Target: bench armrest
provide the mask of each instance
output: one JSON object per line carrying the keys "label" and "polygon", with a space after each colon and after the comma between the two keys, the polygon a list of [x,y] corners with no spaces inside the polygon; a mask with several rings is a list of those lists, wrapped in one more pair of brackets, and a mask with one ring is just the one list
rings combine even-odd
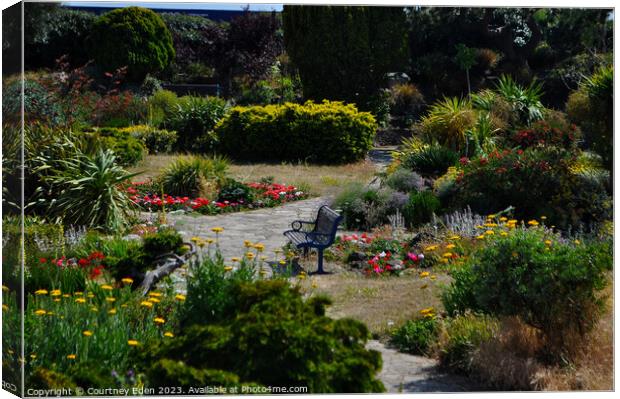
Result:
{"label": "bench armrest", "polygon": [[[294,231],[302,231],[304,225],[308,225],[312,227],[308,230],[312,230],[314,228],[315,222],[307,221],[297,220],[292,222],[291,226]],[[304,229],[304,231],[308,231],[306,230]]]}

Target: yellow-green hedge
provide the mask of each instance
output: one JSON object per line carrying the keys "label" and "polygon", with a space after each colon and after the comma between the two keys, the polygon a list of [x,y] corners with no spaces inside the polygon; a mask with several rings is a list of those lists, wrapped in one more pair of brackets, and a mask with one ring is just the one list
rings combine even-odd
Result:
{"label": "yellow-green hedge", "polygon": [[325,101],[319,104],[309,101],[304,104],[285,103],[281,105],[234,107],[229,114],[220,121],[215,128],[221,151],[235,159],[258,161],[279,160],[303,160],[320,163],[344,163],[362,159],[371,148],[377,127],[376,121],[370,113],[357,111],[356,105]]}

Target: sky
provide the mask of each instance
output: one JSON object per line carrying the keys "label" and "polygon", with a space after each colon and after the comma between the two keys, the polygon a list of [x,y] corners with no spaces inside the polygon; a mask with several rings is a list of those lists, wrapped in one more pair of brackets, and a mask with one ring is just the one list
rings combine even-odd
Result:
{"label": "sky", "polygon": [[[249,5],[246,3],[232,3],[224,4],[220,3],[216,4],[202,3],[150,2],[146,1],[142,2],[114,1],[109,2],[101,1],[67,1],[62,3],[62,4],[74,6],[104,6],[123,7],[132,5],[135,6],[140,6],[153,9],[159,8],[174,9],[197,9],[220,10],[240,10]],[[282,11],[282,4],[249,4],[250,10],[267,11],[273,10],[278,11]]]}

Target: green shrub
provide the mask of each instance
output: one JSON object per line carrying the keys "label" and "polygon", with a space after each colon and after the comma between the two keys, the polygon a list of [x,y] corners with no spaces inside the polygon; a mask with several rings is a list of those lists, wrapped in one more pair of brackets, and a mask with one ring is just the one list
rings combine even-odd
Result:
{"label": "green shrub", "polygon": [[143,248],[147,255],[153,259],[157,258],[157,256],[167,253],[179,253],[183,244],[183,238],[174,228],[163,228],[154,233],[148,233],[143,235]]}
{"label": "green shrub", "polygon": [[613,65],[601,68],[589,78],[584,80],[577,91],[573,92],[569,97],[566,107],[568,115],[571,121],[581,126],[585,134],[586,144],[602,156],[606,168],[611,171],[613,162]]}
{"label": "green shrub", "polygon": [[495,336],[499,329],[499,322],[495,319],[488,316],[468,313],[463,315],[459,315],[454,318],[448,319],[439,339],[439,357],[441,366],[455,372],[469,374],[472,370],[472,356],[474,351],[483,343],[489,340]]}
{"label": "green shrub", "polygon": [[96,130],[93,134],[87,134],[92,142],[93,147],[99,148],[103,150],[112,150],[116,156],[116,160],[120,165],[127,166],[134,166],[138,163],[143,160],[146,152],[146,147],[140,140],[134,137],[127,131],[114,128],[101,128]]}
{"label": "green shrub", "polygon": [[227,201],[232,202],[239,202],[250,203],[254,200],[253,195],[251,188],[244,184],[233,179],[226,179],[223,183],[220,189],[218,196],[218,201],[221,202]]}
{"label": "green shrub", "polygon": [[422,192],[411,193],[408,201],[403,210],[403,216],[406,222],[410,226],[417,226],[431,221],[432,215],[440,208],[440,201],[434,194],[432,191],[420,191]]}
{"label": "green shrub", "polygon": [[359,112],[353,104],[325,101],[320,104],[309,102],[302,104],[286,103],[282,105],[276,105],[245,107],[236,107],[217,125],[215,130],[220,140],[220,147],[223,152],[238,159],[262,161],[269,160],[306,160],[323,163],[341,163],[355,161],[363,158],[372,145],[376,129],[374,118],[369,113]]}
{"label": "green shrub", "polygon": [[[126,226],[134,209],[133,203],[121,184],[130,180],[136,174],[129,174],[123,168],[116,164],[116,157],[112,151],[100,151],[93,156],[78,152],[72,158],[58,159],[51,169],[47,171],[48,175],[44,177],[44,181],[52,188],[52,192],[58,192],[57,196],[43,199],[48,211],[47,215],[52,218],[58,218],[68,225],[81,225],[115,231],[119,230]],[[40,168],[46,168],[45,164]]]}
{"label": "green shrub", "polygon": [[[63,120],[61,109],[50,91],[34,80],[30,79],[24,79],[24,94],[23,98],[24,120],[26,124],[32,124],[38,122],[56,125],[61,124]],[[22,79],[17,79],[3,87],[2,104],[3,123],[21,124],[22,106]]]}
{"label": "green shrub", "polygon": [[177,139],[177,132],[159,129],[146,125],[136,125],[138,126],[133,126],[122,129],[121,131],[129,134],[143,143],[151,154],[164,153],[171,153],[175,147]]}
{"label": "green shrub", "polygon": [[147,103],[150,124],[157,126],[161,126],[172,114],[176,109],[179,99],[175,93],[171,91],[162,89],[156,91],[153,95],[148,98]]}
{"label": "green shrub", "polygon": [[[332,204],[333,208],[338,210],[343,216],[343,224],[349,229],[362,229],[369,230],[373,228],[389,222],[388,217],[400,210],[406,201],[399,199],[398,194],[389,189],[378,189],[368,188],[361,184],[351,184],[336,197]],[[405,197],[406,195],[400,194]]]}
{"label": "green shrub", "polygon": [[542,120],[533,123],[530,128],[517,131],[512,134],[509,140],[511,144],[525,148],[535,146],[542,146],[547,145],[563,147],[569,149],[576,147],[580,136],[580,132],[574,124],[570,124],[563,118],[550,118]]}
{"label": "green shrub", "polygon": [[209,182],[215,183],[219,185],[224,179],[228,168],[228,162],[225,158],[219,157],[208,158],[196,156],[178,158],[167,167],[158,178],[159,183],[166,194],[180,196],[198,196],[201,191],[205,189],[205,184]]}
{"label": "green shrub", "polygon": [[427,115],[423,117],[419,124],[422,132],[427,142],[434,143],[436,142],[455,151],[459,152],[465,148],[466,138],[466,132],[474,126],[476,121],[476,112],[473,110],[469,101],[454,97],[452,98],[446,98],[432,105]]}
{"label": "green shrub", "polygon": [[429,355],[428,350],[438,337],[439,327],[437,320],[433,317],[426,317],[420,319],[407,321],[404,325],[395,331],[391,336],[390,343],[396,347],[399,351],[419,355]]}
{"label": "green shrub", "polygon": [[510,75],[502,75],[499,80],[495,88],[496,93],[502,97],[506,101],[510,104],[512,111],[518,115],[520,126],[528,126],[535,121],[542,119],[543,115],[544,107],[540,101],[543,94],[542,86],[539,82],[533,81],[529,86],[525,87],[520,86]]}
{"label": "green shrub", "polygon": [[[306,386],[309,393],[352,392],[380,392],[385,389],[376,376],[381,366],[381,358],[378,352],[364,349],[370,333],[362,323],[349,319],[334,320],[325,316],[325,308],[330,301],[323,297],[315,297],[304,301],[299,289],[291,287],[283,280],[232,284],[228,301],[233,300],[229,311],[224,313],[220,322],[203,325],[197,324],[184,329],[182,335],[162,346],[153,347],[143,352],[142,361],[146,369],[146,375],[150,385],[170,384],[177,386],[215,378],[225,384],[252,382],[268,386]],[[202,299],[207,299],[211,292],[203,292]],[[208,316],[207,312],[197,316]]]}
{"label": "green shrub", "polygon": [[609,268],[609,257],[599,254],[600,246],[576,242],[567,242],[541,228],[517,229],[506,236],[498,238],[470,255],[464,266],[453,271],[454,280],[449,288],[443,293],[442,298],[446,311],[452,315],[470,310],[483,312],[495,316],[516,316],[531,326],[540,330],[546,340],[548,350],[555,356],[560,355],[591,329],[600,316],[603,301],[598,293],[607,285],[605,273]]}
{"label": "green shrub", "polygon": [[93,55],[98,65],[111,72],[121,67],[128,66],[128,76],[137,81],[142,81],[146,74],[161,71],[172,62],[175,56],[171,34],[160,16],[152,10],[139,7],[127,7],[113,10],[101,16],[94,22],[90,38]]}
{"label": "green shrub", "polygon": [[434,144],[429,146],[425,146],[418,150],[406,153],[401,157],[402,165],[407,168],[427,176],[436,176],[444,174],[448,169],[450,167],[455,165],[459,158],[457,153],[441,145]]}
{"label": "green shrub", "polygon": [[397,191],[405,192],[406,193],[414,191],[420,191],[424,189],[424,180],[421,176],[414,172],[410,170],[403,168],[399,168],[385,178],[384,184],[393,189]]}
{"label": "green shrub", "polygon": [[227,104],[225,100],[218,97],[201,97],[185,96],[180,98],[175,108],[169,115],[164,122],[166,127],[176,131],[178,136],[177,149],[181,151],[189,151],[202,152],[214,150],[218,138],[213,134],[212,130],[220,119],[223,118],[227,110]]}
{"label": "green shrub", "polygon": [[473,211],[482,214],[490,214],[514,205],[516,217],[528,220],[544,216],[548,217],[548,223],[565,229],[570,226],[589,225],[603,221],[607,218],[611,209],[605,186],[595,180],[585,179],[574,168],[575,161],[574,155],[564,149],[553,147],[531,147],[524,150],[516,149],[492,152],[488,157],[481,157],[471,160],[464,160],[461,172],[457,178],[457,192],[454,198],[458,207],[469,205]]}
{"label": "green shrub", "polygon": [[390,109],[391,114],[404,118],[404,122],[403,125],[408,125],[418,116],[425,105],[424,97],[422,93],[416,85],[409,83],[395,85],[391,88]]}

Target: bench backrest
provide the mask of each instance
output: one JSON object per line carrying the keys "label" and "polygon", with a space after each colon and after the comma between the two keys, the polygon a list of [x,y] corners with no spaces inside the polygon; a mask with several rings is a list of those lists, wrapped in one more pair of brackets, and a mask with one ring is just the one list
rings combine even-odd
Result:
{"label": "bench backrest", "polygon": [[342,221],[342,216],[333,210],[326,205],[320,207],[318,212],[314,231],[318,233],[331,235],[332,241],[334,237],[335,237],[338,225]]}

